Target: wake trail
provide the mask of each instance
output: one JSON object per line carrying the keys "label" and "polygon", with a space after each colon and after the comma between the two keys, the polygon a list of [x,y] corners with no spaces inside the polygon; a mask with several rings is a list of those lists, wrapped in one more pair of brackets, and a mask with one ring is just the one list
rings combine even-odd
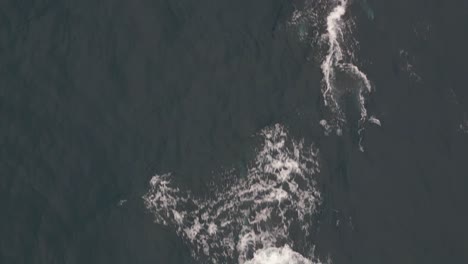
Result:
{"label": "wake trail", "polygon": [[[361,143],[364,124],[368,121],[373,124],[380,125],[380,121],[374,116],[368,118],[368,112],[366,108],[366,96],[372,92],[372,86],[366,74],[360,70],[358,66],[354,65],[351,61],[353,50],[348,47],[346,39],[350,33],[346,26],[344,17],[348,7],[348,0],[339,0],[338,3],[332,10],[326,18],[326,32],[325,37],[328,47],[327,53],[321,65],[321,69],[323,74],[323,84],[322,93],[324,100],[324,105],[329,109],[332,114],[331,120],[322,120],[320,123],[325,129],[327,135],[334,129],[338,135],[342,135],[342,130],[347,121],[347,113],[345,113],[342,101],[344,96],[354,96],[359,109],[360,118],[358,121],[358,133],[360,136],[360,142],[359,146],[362,152],[363,150]],[[339,75],[349,79],[346,83],[339,83]]]}

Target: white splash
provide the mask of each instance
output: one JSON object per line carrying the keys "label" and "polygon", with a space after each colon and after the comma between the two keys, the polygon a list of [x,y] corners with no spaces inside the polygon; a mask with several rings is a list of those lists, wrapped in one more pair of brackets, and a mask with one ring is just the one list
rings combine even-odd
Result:
{"label": "white splash", "polygon": [[371,116],[368,121],[371,123],[378,125],[376,126],[381,126],[381,121],[374,116]]}
{"label": "white splash", "polygon": [[[366,106],[366,97],[372,90],[372,86],[366,75],[355,65],[351,62],[352,52],[351,45],[346,46],[346,37],[348,37],[349,30],[346,26],[344,18],[348,4],[348,0],[339,0],[338,3],[329,14],[326,19],[326,26],[327,32],[324,37],[328,45],[328,52],[321,64],[324,86],[322,90],[325,106],[329,108],[333,116],[331,120],[327,122],[328,127],[326,129],[328,134],[331,128],[341,131],[343,126],[346,122],[346,114],[342,108],[342,101],[344,96],[355,96],[360,112],[359,128],[358,133],[361,134],[365,122],[369,121]],[[344,76],[349,81],[345,84],[338,82],[338,75]],[[371,123],[380,124],[380,121],[374,116]],[[322,126],[324,122],[321,122]]]}
{"label": "white splash", "polygon": [[[265,129],[259,134],[264,138],[263,147],[259,150],[252,167],[248,169],[248,176],[242,179],[235,175],[231,185],[214,190],[215,195],[210,198],[199,198],[172,185],[170,174],[156,175],[151,179],[149,192],[143,197],[147,208],[154,214],[157,223],[170,226],[189,244],[195,259],[209,263],[231,263],[235,261],[239,263],[313,263],[290,248],[299,248],[313,251],[313,245],[309,242],[314,212],[320,203],[320,193],[316,190],[314,178],[319,169],[318,158],[318,150],[312,146],[306,147],[303,140],[297,141],[289,139],[285,128],[279,124]],[[291,228],[297,228],[301,230],[294,240],[289,236]]]}
{"label": "white splash", "polygon": [[244,263],[246,264],[311,264],[315,263],[308,259],[307,259],[300,254],[294,251],[288,246],[283,247],[279,248],[273,247],[275,248],[268,248],[259,250],[254,254],[254,258]]}
{"label": "white splash", "polygon": [[340,41],[343,37],[342,18],[345,13],[346,9],[346,0],[341,0],[339,5],[335,7],[326,19],[327,23],[327,36],[329,48],[328,53],[325,58],[321,66],[324,77],[325,84],[325,88],[323,92],[324,100],[326,106],[330,105],[330,101],[338,111],[339,110],[339,106],[337,102],[334,98],[332,91],[334,89],[332,81],[333,81],[335,74],[335,65],[343,59],[343,54],[342,50],[340,46]]}

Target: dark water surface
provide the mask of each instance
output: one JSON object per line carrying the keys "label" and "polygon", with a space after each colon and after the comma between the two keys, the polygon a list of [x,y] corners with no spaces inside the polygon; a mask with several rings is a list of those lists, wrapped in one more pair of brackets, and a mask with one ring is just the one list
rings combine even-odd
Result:
{"label": "dark water surface", "polygon": [[[468,0],[370,0],[352,3],[349,11],[356,21],[354,36],[360,43],[356,53],[361,67],[376,88],[367,105],[382,120],[382,127],[370,126],[365,129],[365,152],[359,152],[355,133],[346,133],[341,137],[324,135],[319,123],[323,112],[320,65],[310,58],[324,52],[298,38],[286,25],[299,1],[267,0],[209,1],[115,0],[111,1],[1,0],[0,9],[0,263],[194,263],[187,246],[170,228],[154,224],[141,199],[148,187],[148,180],[157,172],[173,172],[179,184],[202,194],[221,168],[240,166],[251,159],[253,136],[266,126],[282,122],[293,134],[317,144],[322,154],[322,173],[319,180],[323,201],[314,242],[318,255],[331,257],[334,263],[468,263],[468,66]],[[336,226],[336,221],[347,222],[353,227]]]}

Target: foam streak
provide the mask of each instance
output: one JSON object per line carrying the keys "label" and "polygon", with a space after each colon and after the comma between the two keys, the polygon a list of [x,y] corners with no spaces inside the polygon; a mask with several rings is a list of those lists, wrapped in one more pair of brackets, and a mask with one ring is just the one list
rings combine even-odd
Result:
{"label": "foam streak", "polygon": [[[346,54],[352,53],[352,50],[347,49],[345,38],[347,33],[344,18],[348,4],[348,0],[339,0],[338,3],[329,14],[326,19],[326,26],[327,32],[325,36],[328,46],[327,54],[321,64],[324,86],[322,90],[325,106],[328,107],[333,115],[332,120],[328,122],[322,120],[322,124],[326,124],[333,127],[340,135],[342,127],[342,124],[346,123],[346,113],[342,110],[341,101],[341,96],[357,96],[356,102],[359,106],[360,116],[358,133],[361,135],[364,123],[368,121],[368,114],[365,106],[366,102],[365,96],[372,91],[372,86],[366,75],[357,66],[352,63]],[[337,71],[351,79],[344,86],[337,83]],[[374,116],[371,123],[381,123]],[[352,91],[345,91],[347,89]]]}

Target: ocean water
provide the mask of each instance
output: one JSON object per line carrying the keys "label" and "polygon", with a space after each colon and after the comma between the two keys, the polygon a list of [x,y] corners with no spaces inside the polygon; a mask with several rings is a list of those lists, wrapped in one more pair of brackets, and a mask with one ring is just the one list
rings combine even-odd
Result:
{"label": "ocean water", "polygon": [[468,57],[468,1],[368,0],[170,1],[166,0],[102,1],[0,0],[0,258],[0,263],[233,263],[243,264],[360,263],[468,263],[468,98],[466,64]]}

